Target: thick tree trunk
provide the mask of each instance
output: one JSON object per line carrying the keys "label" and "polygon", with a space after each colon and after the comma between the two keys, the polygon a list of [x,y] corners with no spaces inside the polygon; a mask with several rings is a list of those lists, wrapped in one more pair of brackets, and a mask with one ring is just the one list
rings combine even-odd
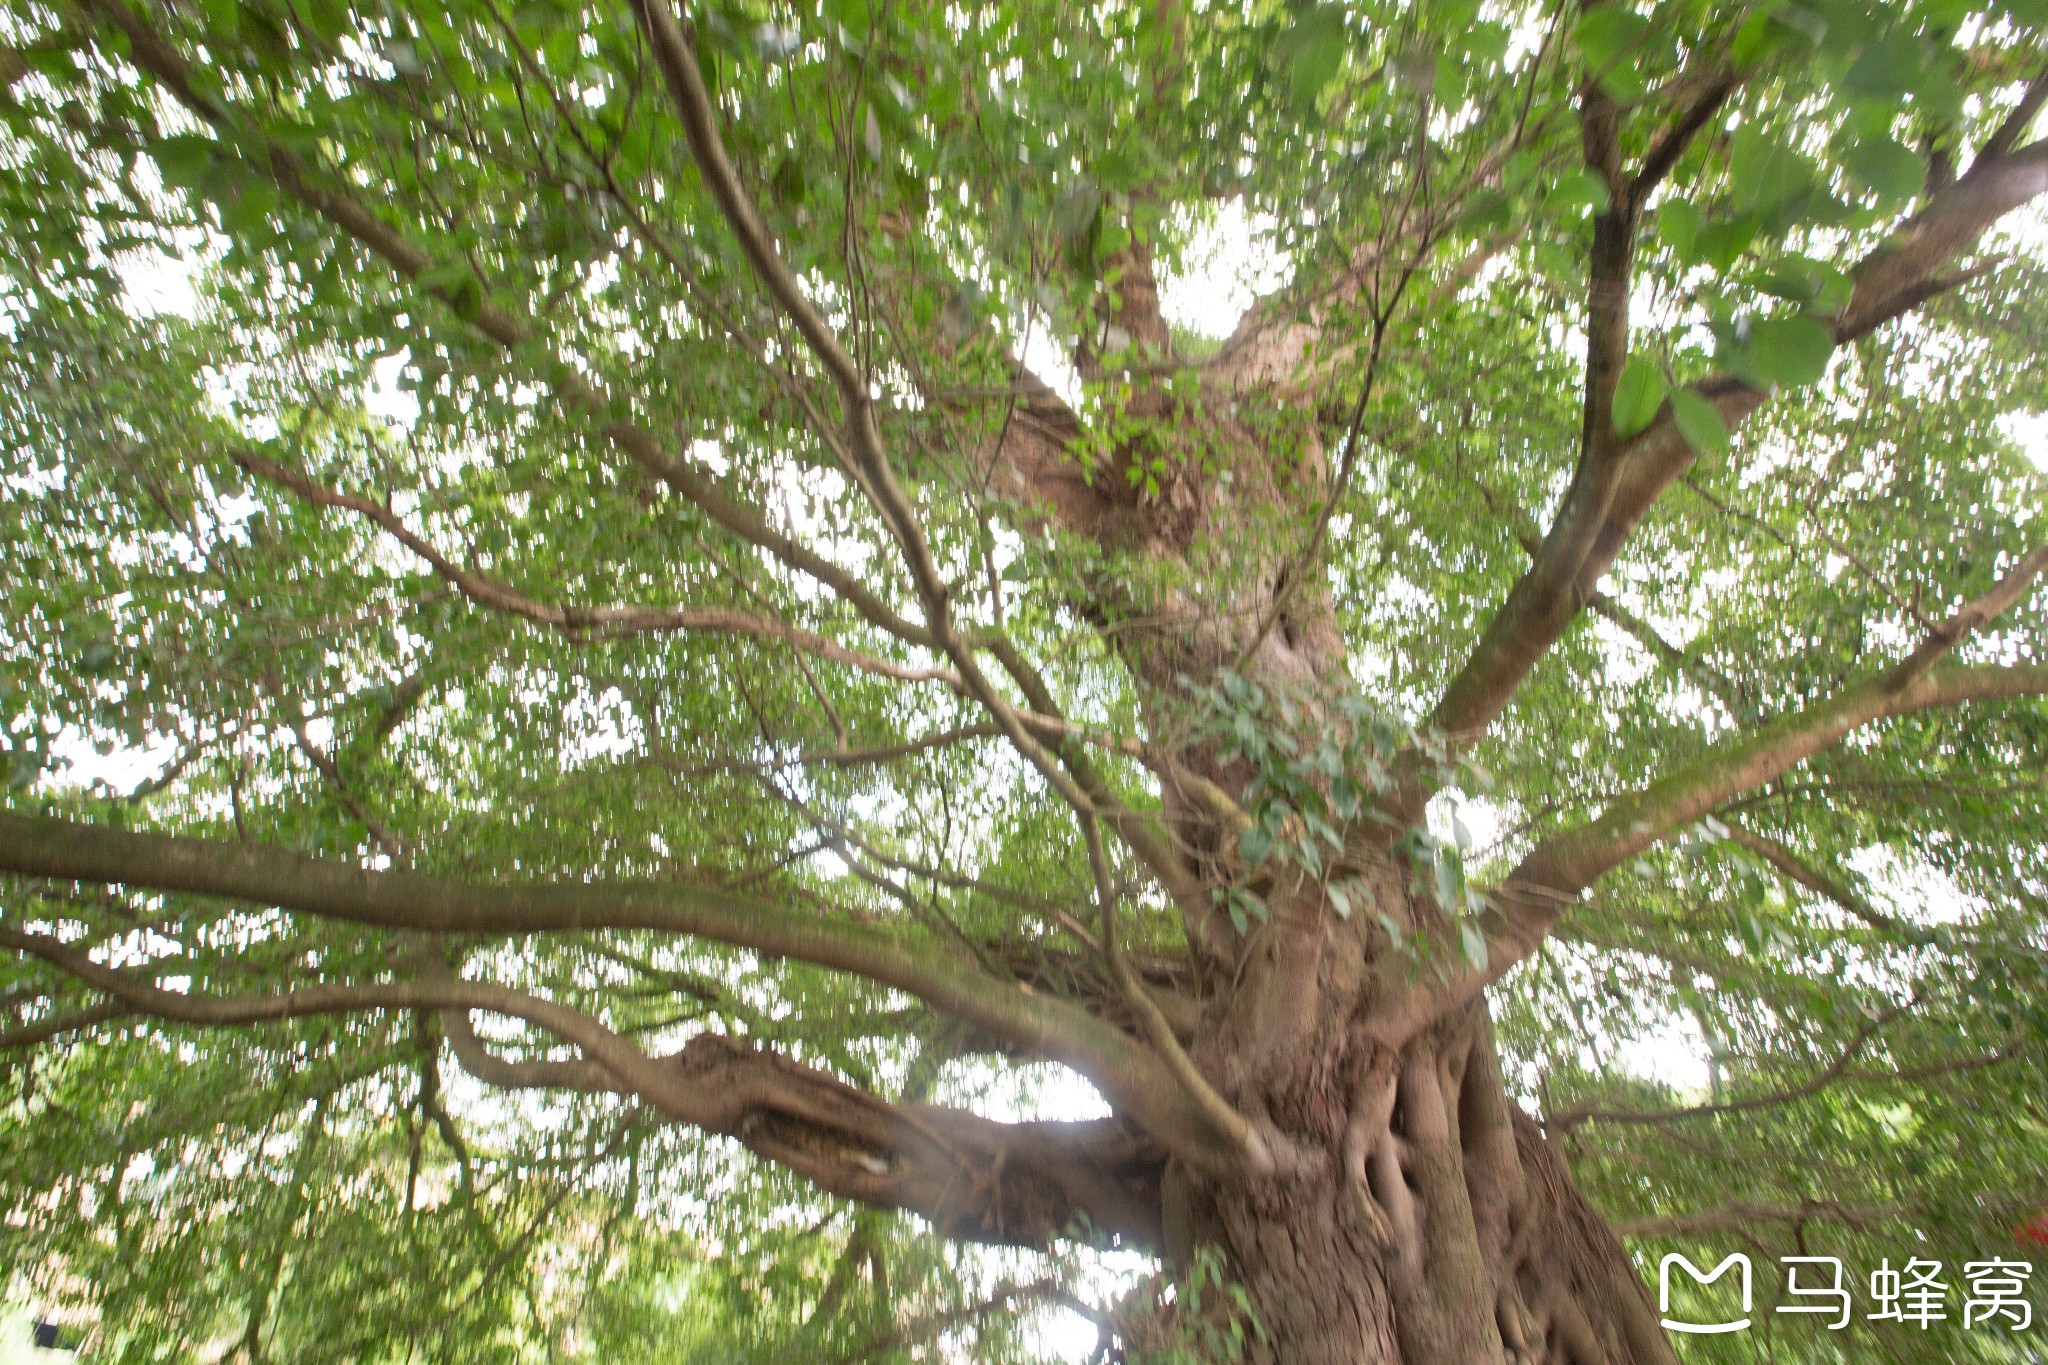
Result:
{"label": "thick tree trunk", "polygon": [[[1160,1181],[1162,1241],[1179,1274],[1215,1257],[1258,1323],[1241,1359],[1295,1365],[1677,1365],[1635,1265],[1505,1089],[1483,999],[1390,1044],[1367,1020],[1399,1017],[1402,993],[1432,977],[1432,954],[1457,954],[1461,924],[1415,883],[1415,866],[1394,849],[1396,829],[1421,821],[1427,783],[1408,779],[1384,797],[1379,821],[1355,821],[1322,873],[1351,887],[1341,910],[1316,878],[1275,857],[1245,864],[1238,833],[1257,805],[1261,774],[1189,724],[1187,680],[1239,674],[1287,705],[1266,709],[1261,722],[1289,727],[1298,754],[1348,737],[1334,702],[1351,687],[1345,642],[1331,594],[1313,569],[1317,520],[1332,477],[1314,421],[1281,408],[1263,428],[1209,405],[1181,406],[1157,394],[1133,399],[1127,413],[1157,421],[1160,442],[1183,452],[1157,497],[1126,477],[1076,479],[1062,441],[1007,443],[996,463],[1020,497],[1035,494],[1053,523],[1133,559],[1176,562],[1158,578],[1081,572],[1074,608],[1101,625],[1149,700],[1154,741],[1175,737],[1162,783],[1163,814],[1184,860],[1180,912],[1204,1006],[1188,1055],[1221,1100],[1257,1132],[1272,1167],[1256,1178],[1168,1165]],[[1143,1360],[1175,1341],[1215,1355],[1234,1294],[1135,1311],[1124,1327],[1127,1359]],[[1153,318],[1144,261],[1126,270],[1124,328],[1140,336]],[[1225,889],[1255,893],[1266,917],[1240,928],[1222,908]],[[1230,481],[1217,479],[1203,451],[1234,453]],[[1119,452],[1133,467],[1153,446]],[[1369,898],[1375,913],[1348,912]]]}
{"label": "thick tree trunk", "polygon": [[1170,1340],[1214,1343],[1222,1319],[1237,1311],[1247,1334],[1246,1360],[1327,1365],[1676,1365],[1652,1300],[1623,1246],[1578,1191],[1537,1127],[1505,1094],[1486,1015],[1476,1008],[1393,1057],[1377,1053],[1307,1070],[1332,1080],[1326,1092],[1291,1109],[1332,1116],[1313,1136],[1326,1159],[1290,1176],[1255,1184],[1219,1182],[1175,1168],[1165,1180],[1165,1226],[1170,1258],[1186,1268],[1208,1248],[1244,1295],[1255,1329],[1230,1296],[1209,1296],[1201,1305],[1208,1332],[1181,1307],[1129,1326],[1128,1357],[1140,1361]]}

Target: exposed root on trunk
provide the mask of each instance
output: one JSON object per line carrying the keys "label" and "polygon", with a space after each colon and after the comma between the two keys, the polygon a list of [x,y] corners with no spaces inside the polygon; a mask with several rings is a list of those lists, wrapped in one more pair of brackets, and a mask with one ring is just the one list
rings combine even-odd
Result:
{"label": "exposed root on trunk", "polygon": [[[1677,1365],[1648,1293],[1620,1241],[1585,1200],[1536,1124],[1506,1096],[1488,1017],[1476,1007],[1444,1022],[1398,1055],[1364,1044],[1332,1078],[1344,1101],[1343,1122],[1324,1137],[1328,1161],[1273,1180],[1224,1186],[1170,1167],[1163,1184],[1165,1243],[1184,1272],[1201,1246],[1218,1251],[1263,1333],[1246,1335],[1244,1360],[1329,1365]],[[1131,1360],[1143,1360],[1169,1334],[1199,1349],[1200,1334],[1184,1309],[1125,1316]],[[1315,1114],[1328,1106],[1303,1103],[1288,1108]],[[1305,1150],[1311,1135],[1294,1133]]]}

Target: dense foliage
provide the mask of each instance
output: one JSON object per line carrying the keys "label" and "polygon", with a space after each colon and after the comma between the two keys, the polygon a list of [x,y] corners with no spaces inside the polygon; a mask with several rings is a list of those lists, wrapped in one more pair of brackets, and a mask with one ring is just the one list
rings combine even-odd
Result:
{"label": "dense foliage", "polygon": [[[1268,1300],[1239,1252],[1156,1278],[1162,1152],[1188,1170],[1304,1131],[1236,1090],[1248,963],[1292,922],[1357,938],[1382,981],[1356,1018],[1399,996],[1444,1010],[1486,988],[1505,1082],[1654,1281],[1657,1256],[1749,1251],[1761,1269],[1756,1330],[1684,1342],[1687,1360],[2038,1359],[2040,1335],[1858,1321],[1846,1334],[1771,1310],[1779,1255],[1839,1255],[1858,1278],[1884,1260],[2033,1258],[2036,1318],[2048,1315],[2048,1080],[2048,626],[2038,593],[2048,489],[2016,440],[2048,405],[2039,110],[2048,91],[2048,9],[2039,0],[959,4],[899,0],[594,6],[562,0],[10,0],[0,21],[0,871],[0,1259],[20,1295],[92,1322],[95,1359],[250,1361],[1044,1359],[1057,1321],[1190,1360],[1256,1353]],[[1006,1125],[1047,1103],[1059,1120],[1114,1112],[1115,1139],[1075,1129],[1107,1185]],[[1212,336],[1219,239],[1280,285]],[[1704,1086],[1650,1074],[1677,1038],[1708,1061]],[[142,302],[189,278],[189,308]]]}

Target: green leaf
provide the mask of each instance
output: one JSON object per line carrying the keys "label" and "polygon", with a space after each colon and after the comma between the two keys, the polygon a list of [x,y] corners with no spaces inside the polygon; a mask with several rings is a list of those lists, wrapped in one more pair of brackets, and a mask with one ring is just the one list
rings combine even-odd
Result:
{"label": "green leaf", "polygon": [[1660,204],[1655,214],[1658,236],[1681,260],[1694,260],[1694,248],[1705,218],[1689,200],[1674,198]]}
{"label": "green leaf", "polygon": [[236,192],[219,203],[223,228],[236,236],[248,237],[268,227],[278,202],[278,191],[271,181],[251,177],[236,188]]}
{"label": "green leaf", "polygon": [[1616,5],[1603,5],[1587,11],[1573,29],[1572,40],[1586,68],[1596,76],[1607,71],[1631,54],[1650,27],[1648,20]]}
{"label": "green leaf", "polygon": [[1348,37],[1343,10],[1333,6],[1319,6],[1306,12],[1274,45],[1281,63],[1290,100],[1297,108],[1310,107],[1341,70],[1348,48]]}
{"label": "green leaf", "polygon": [[1695,452],[1703,456],[1718,456],[1725,453],[1730,443],[1729,433],[1718,411],[1706,398],[1690,388],[1678,388],[1670,394],[1674,421],[1680,433]]}
{"label": "green leaf", "polygon": [[1380,911],[1375,918],[1389,936],[1391,947],[1396,951],[1401,951],[1405,937],[1400,924],[1388,912]]}
{"label": "green leaf", "polygon": [[1663,402],[1667,386],[1661,370],[1646,358],[1638,356],[1627,361],[1617,381],[1612,403],[1612,419],[1615,430],[1624,437],[1634,436],[1652,424]]}
{"label": "green leaf", "polygon": [[1924,74],[1925,54],[1917,37],[1909,33],[1896,31],[1879,35],[1866,43],[1860,55],[1838,83],[1839,91],[1853,99],[1895,99],[1915,89]]}
{"label": "green leaf", "polygon": [[807,181],[802,159],[792,154],[783,156],[777,163],[770,181],[777,201],[788,207],[797,207],[804,203],[807,192]]}
{"label": "green leaf", "polygon": [[1084,174],[1062,187],[1053,203],[1053,223],[1061,238],[1070,245],[1079,245],[1091,238],[1103,203],[1102,194],[1094,179]]}
{"label": "green leaf", "polygon": [[1752,68],[1772,53],[1784,40],[1782,33],[1774,28],[1769,10],[1761,9],[1752,13],[1738,28],[1730,48],[1731,59],[1738,70]]}
{"label": "green leaf", "polygon": [[1737,130],[1731,141],[1729,171],[1736,208],[1746,211],[1756,210],[1767,214],[1809,193],[1814,178],[1812,162],[1762,131],[1746,126]]}
{"label": "green leaf", "polygon": [[1568,215],[1588,212],[1605,213],[1612,203],[1605,181],[1590,169],[1580,168],[1561,177],[1546,196],[1543,204],[1544,212]]}
{"label": "green leaf", "polygon": [[439,297],[461,318],[471,321],[480,313],[483,301],[481,284],[465,263],[449,262],[429,269],[417,276],[417,285]]}
{"label": "green leaf", "polygon": [[1771,21],[1783,29],[1796,35],[1812,48],[1819,49],[1826,40],[1830,30],[1829,19],[1808,5],[1790,2],[1781,6],[1771,13]]}
{"label": "green leaf", "polygon": [[1489,948],[1483,932],[1469,920],[1460,924],[1461,951],[1466,960],[1475,971],[1486,971],[1489,959]]}
{"label": "green leaf", "polygon": [[1434,893],[1440,906],[1447,911],[1455,913],[1462,909],[1466,881],[1462,860],[1454,847],[1440,847],[1435,851],[1434,874]]}
{"label": "green leaf", "polygon": [[1925,182],[1928,172],[1927,164],[1920,156],[1890,137],[1861,139],[1842,155],[1842,164],[1849,174],[1885,198],[1896,201],[1908,200],[1919,193]]}
{"label": "green leaf", "polygon": [[1771,385],[1797,387],[1817,381],[1825,372],[1834,348],[1833,336],[1824,325],[1803,315],[1756,320],[1751,326],[1747,350],[1752,371]]}
{"label": "green leaf", "polygon": [[1458,217],[1459,225],[1477,232],[1505,228],[1512,220],[1513,199],[1504,192],[1499,190],[1482,190],[1470,196]]}
{"label": "green leaf", "polygon": [[1829,32],[1828,20],[1808,6],[1797,4],[1786,4],[1775,7],[1765,6],[1755,11],[1740,27],[1731,45],[1731,58],[1738,69],[1749,69],[1771,56],[1782,51],[1811,51],[1820,47]]}
{"label": "green leaf", "polygon": [[342,0],[303,0],[299,10],[305,17],[310,27],[321,37],[331,42],[336,40],[349,29],[349,8]]}
{"label": "green leaf", "polygon": [[1477,61],[1490,64],[1503,61],[1510,45],[1511,33],[1506,25],[1494,22],[1480,22],[1472,25],[1457,41],[1458,46]]}
{"label": "green leaf", "polygon": [[1755,214],[1743,214],[1734,218],[1711,221],[1704,225],[1697,234],[1694,245],[1697,259],[1720,270],[1726,270],[1741,258],[1755,240],[1760,230],[1761,221]]}
{"label": "green leaf", "polygon": [[166,185],[184,188],[194,187],[213,167],[218,146],[212,139],[193,134],[181,134],[154,142],[150,148],[150,155]]}

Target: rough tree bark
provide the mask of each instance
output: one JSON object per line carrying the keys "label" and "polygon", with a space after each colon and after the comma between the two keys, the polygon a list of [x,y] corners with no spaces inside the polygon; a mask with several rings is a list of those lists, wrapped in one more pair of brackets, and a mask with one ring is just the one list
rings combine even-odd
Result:
{"label": "rough tree bark", "polygon": [[1165,1187],[1168,1254],[1184,1262],[1202,1242],[1221,1248],[1253,1305],[1264,1336],[1251,1358],[1353,1363],[1523,1362],[1667,1362],[1675,1359],[1634,1265],[1603,1219],[1585,1202],[1537,1126],[1504,1092],[1485,1012],[1473,1009],[1396,1056],[1364,1040],[1292,1071],[1282,1094],[1261,1096],[1274,1110],[1290,1106],[1324,1146],[1309,1168],[1286,1178],[1220,1183],[1170,1169]]}
{"label": "rough tree bark", "polygon": [[[1381,1022],[1409,1017],[1416,971],[1374,914],[1337,915],[1323,882],[1268,887],[1269,920],[1243,936],[1199,902],[1189,926],[1207,1001],[1188,1051],[1223,1099],[1257,1131],[1262,1158],[1219,1171],[1169,1158],[1160,1179],[1162,1245],[1170,1263],[1187,1266],[1203,1247],[1214,1248],[1248,1295],[1259,1329],[1249,1359],[1360,1365],[1536,1365],[1659,1365],[1676,1360],[1635,1266],[1530,1117],[1507,1095],[1484,1000],[1468,998],[1407,1038]],[[1153,628],[1120,633],[1132,671],[1165,698],[1171,677],[1208,675],[1235,662],[1252,681],[1299,695],[1341,674],[1343,654],[1325,593],[1284,587],[1283,565],[1261,565],[1266,592],[1228,612],[1175,599],[1147,601],[1138,615]],[[1449,943],[1455,929],[1386,832],[1353,841],[1329,879],[1363,883],[1408,939]],[[1179,846],[1200,851],[1194,870],[1219,884],[1232,873],[1228,824],[1166,783]],[[1239,793],[1250,778],[1242,763],[1219,762],[1212,744],[1176,752],[1169,767],[1204,789]],[[1176,1327],[1172,1311],[1125,1324],[1134,1354]],[[1328,731],[1336,720],[1310,704],[1303,716],[1303,740]],[[1283,483],[1260,491],[1278,500],[1290,493]],[[1247,542],[1221,535],[1234,557]]]}

